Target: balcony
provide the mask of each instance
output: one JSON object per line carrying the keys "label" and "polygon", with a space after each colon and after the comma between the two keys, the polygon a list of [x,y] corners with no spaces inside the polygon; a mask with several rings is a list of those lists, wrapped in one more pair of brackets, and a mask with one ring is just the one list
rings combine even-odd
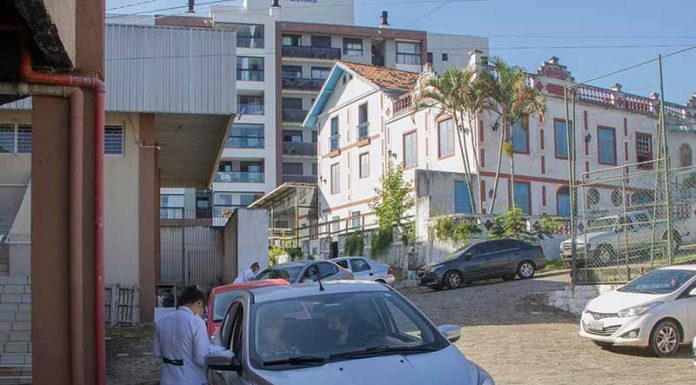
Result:
{"label": "balcony", "polygon": [[317,143],[291,142],[283,142],[283,154],[291,156],[317,156]]}
{"label": "balcony", "polygon": [[265,142],[263,137],[236,136],[229,136],[226,142],[225,146],[226,148],[249,149],[260,149],[264,148],[264,142]]}
{"label": "balcony", "polygon": [[356,128],[357,130],[357,137],[358,141],[362,141],[368,139],[369,135],[369,122],[365,122],[358,124]]}
{"label": "balcony", "polygon": [[282,112],[283,122],[295,122],[299,123],[303,122],[308,112],[309,111],[299,109],[287,108],[283,108]]}
{"label": "balcony", "polygon": [[282,57],[292,57],[316,59],[339,60],[341,57],[341,48],[330,48],[306,46],[282,46]]}
{"label": "balcony", "polygon": [[323,85],[324,79],[293,78],[292,78],[282,78],[282,85],[284,89],[291,89],[307,91],[319,91]]}
{"label": "balcony", "polygon": [[238,114],[243,115],[264,115],[264,104],[238,104],[237,108],[238,112]]}
{"label": "balcony", "polygon": [[261,37],[257,37],[245,36],[237,35],[237,47],[242,48],[253,48],[260,49],[264,48],[264,39]]}
{"label": "balcony", "polygon": [[264,70],[245,69],[237,68],[237,81],[264,81]]}
{"label": "balcony", "polygon": [[253,172],[234,171],[230,172],[216,172],[214,182],[221,183],[264,183],[264,172]]}
{"label": "balcony", "polygon": [[283,179],[282,177],[284,183],[311,183],[316,184],[317,182],[317,176],[315,175],[283,175]]}

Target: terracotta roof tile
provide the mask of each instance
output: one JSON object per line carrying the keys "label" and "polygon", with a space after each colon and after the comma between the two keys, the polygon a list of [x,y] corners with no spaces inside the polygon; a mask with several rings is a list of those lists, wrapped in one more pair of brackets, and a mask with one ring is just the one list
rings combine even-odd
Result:
{"label": "terracotta roof tile", "polygon": [[342,61],[340,63],[344,65],[361,76],[380,87],[391,89],[405,90],[409,91],[415,88],[419,74],[411,72],[388,68],[364,64]]}

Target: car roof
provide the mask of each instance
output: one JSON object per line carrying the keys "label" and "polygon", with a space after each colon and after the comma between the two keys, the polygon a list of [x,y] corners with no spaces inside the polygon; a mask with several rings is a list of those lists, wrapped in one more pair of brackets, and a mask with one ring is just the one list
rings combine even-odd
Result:
{"label": "car roof", "polygon": [[358,258],[369,259],[368,257],[362,256],[343,256],[345,257],[341,257],[329,259],[329,261],[336,261],[345,260],[353,258]]}
{"label": "car roof", "polygon": [[290,284],[286,280],[282,279],[266,279],[262,280],[256,280],[248,281],[243,283],[235,284],[229,284],[215,287],[211,291],[211,293],[218,294],[230,291],[269,286],[286,285]]}
{"label": "car roof", "polygon": [[676,265],[664,267],[659,269],[660,270],[683,270],[696,271],[696,264],[686,264],[682,265]]}
{"label": "car roof", "polygon": [[318,295],[341,293],[368,292],[372,292],[376,291],[383,292],[389,292],[391,289],[384,285],[373,281],[357,281],[351,280],[349,281],[338,280],[334,281],[323,281],[324,292],[320,290],[320,286],[318,282],[278,286],[270,286],[250,289],[249,291],[254,295],[254,300],[256,303]]}

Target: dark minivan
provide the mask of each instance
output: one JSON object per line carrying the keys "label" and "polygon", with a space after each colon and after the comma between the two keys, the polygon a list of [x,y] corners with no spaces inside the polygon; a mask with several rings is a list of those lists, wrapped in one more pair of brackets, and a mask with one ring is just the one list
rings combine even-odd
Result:
{"label": "dark minivan", "polygon": [[427,286],[437,290],[444,288],[456,288],[467,282],[500,277],[506,280],[511,280],[518,276],[522,279],[527,279],[533,277],[537,269],[542,269],[547,263],[542,247],[530,244],[523,241],[512,239],[501,239],[488,241],[465,246],[455,251],[441,262],[427,265],[417,272],[418,283],[422,286]]}

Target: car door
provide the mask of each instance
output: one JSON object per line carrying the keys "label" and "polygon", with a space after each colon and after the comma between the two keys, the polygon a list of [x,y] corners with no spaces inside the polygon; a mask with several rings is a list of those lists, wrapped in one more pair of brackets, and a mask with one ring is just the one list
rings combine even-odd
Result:
{"label": "car door", "polygon": [[374,272],[370,264],[362,258],[351,258],[350,261],[351,270],[356,280],[375,280]]}
{"label": "car door", "polygon": [[676,302],[683,302],[682,306],[686,306],[688,322],[682,322],[684,329],[684,342],[690,344],[691,344],[696,336],[696,292],[692,293],[692,291],[696,291],[696,280],[694,280],[682,293]]}
{"label": "car door", "polygon": [[458,268],[463,274],[465,278],[465,281],[479,279],[485,275],[485,262],[489,255],[492,249],[489,242],[487,241],[476,244],[464,251],[462,255],[458,257],[455,262]]}
{"label": "car door", "polygon": [[339,278],[338,276],[339,270],[337,266],[329,262],[319,262],[316,264],[318,268],[319,274],[322,280],[334,280]]}
{"label": "car door", "polygon": [[520,262],[525,259],[529,259],[533,261],[537,260],[536,255],[531,253],[535,253],[535,251],[522,242],[515,240],[503,240],[501,243],[501,247],[494,258],[496,266],[498,267],[497,273],[500,275],[515,273]]}
{"label": "car door", "polygon": [[[238,300],[233,303],[230,307],[223,323],[219,337],[219,344],[226,349],[232,351],[235,355],[235,363],[241,365],[244,361],[244,353],[242,341],[244,340],[243,335],[245,327],[244,322],[244,307],[242,301]],[[209,370],[208,374],[208,378],[210,385],[248,385],[248,383],[243,377],[243,372]]]}

